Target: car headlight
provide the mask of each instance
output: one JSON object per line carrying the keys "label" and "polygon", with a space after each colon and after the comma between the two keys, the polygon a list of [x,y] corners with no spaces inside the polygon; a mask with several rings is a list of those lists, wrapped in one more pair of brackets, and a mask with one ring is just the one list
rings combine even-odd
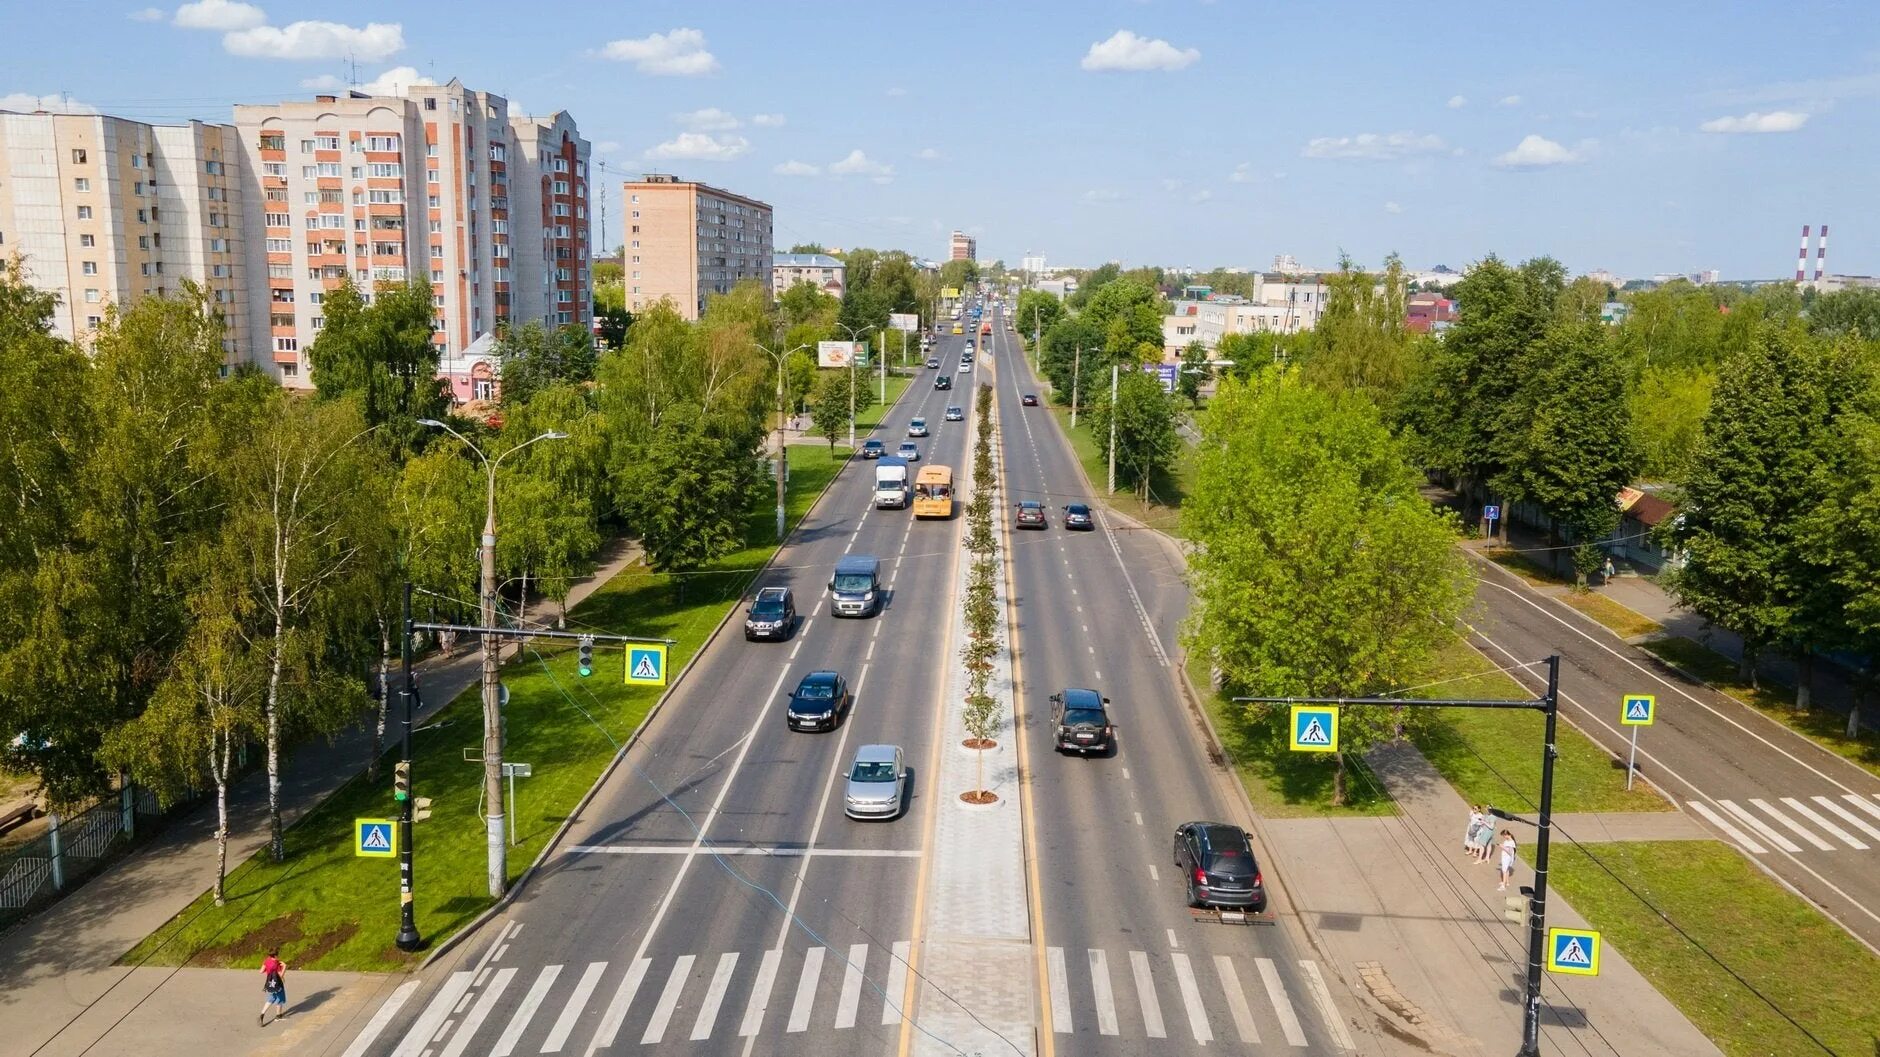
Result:
{"label": "car headlight", "polygon": [[872,602],[875,598],[875,591],[871,590],[863,594],[863,601],[868,602]]}

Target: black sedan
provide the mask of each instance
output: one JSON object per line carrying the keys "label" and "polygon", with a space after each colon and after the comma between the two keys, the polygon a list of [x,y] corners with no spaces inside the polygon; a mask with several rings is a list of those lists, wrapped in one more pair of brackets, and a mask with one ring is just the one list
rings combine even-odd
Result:
{"label": "black sedan", "polygon": [[1088,505],[1079,503],[1064,506],[1064,513],[1063,524],[1066,529],[1088,531],[1094,529],[1095,525],[1094,518]]}
{"label": "black sedan", "polygon": [[837,672],[830,670],[815,670],[804,676],[790,696],[786,717],[790,730],[834,730],[852,705],[851,693],[845,679]]}
{"label": "black sedan", "polygon": [[1029,500],[1018,502],[1015,520],[1016,527],[1022,529],[1028,528],[1039,529],[1046,529],[1048,524],[1045,510],[1041,502]]}
{"label": "black sedan", "polygon": [[925,366],[929,369],[938,369],[940,365],[939,359],[931,357],[927,359]]}
{"label": "black sedan", "polygon": [[885,445],[880,439],[870,439],[863,442],[860,455],[864,459],[880,459],[886,452]]}
{"label": "black sedan", "polygon": [[1173,857],[1174,865],[1183,872],[1188,904],[1192,908],[1219,907],[1250,910],[1257,913],[1265,910],[1266,898],[1262,876],[1246,832],[1235,825],[1217,822],[1196,821],[1183,824],[1175,831]]}

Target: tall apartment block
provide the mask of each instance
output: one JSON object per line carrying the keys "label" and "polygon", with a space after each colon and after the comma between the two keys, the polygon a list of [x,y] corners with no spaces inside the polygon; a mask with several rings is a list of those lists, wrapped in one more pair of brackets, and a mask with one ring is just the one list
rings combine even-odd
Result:
{"label": "tall apartment block", "polygon": [[956,230],[951,233],[950,250],[950,260],[976,260],[976,239],[964,232]]}
{"label": "tall apartment block", "polygon": [[27,281],[60,297],[53,326],[64,338],[82,340],[102,322],[107,305],[125,306],[144,296],[177,292],[185,278],[202,286],[229,323],[224,345],[231,362],[245,355],[248,305],[241,217],[248,184],[232,126],[208,124],[157,125],[102,115],[0,112],[0,257],[22,256]]}
{"label": "tall apartment block", "polygon": [[682,181],[671,175],[648,174],[640,181],[625,183],[626,235],[625,262],[628,308],[635,313],[663,299],[671,300],[683,319],[699,319],[709,295],[728,293],[740,280],[755,279],[771,294],[773,259],[772,208],[766,203],[701,183]]}

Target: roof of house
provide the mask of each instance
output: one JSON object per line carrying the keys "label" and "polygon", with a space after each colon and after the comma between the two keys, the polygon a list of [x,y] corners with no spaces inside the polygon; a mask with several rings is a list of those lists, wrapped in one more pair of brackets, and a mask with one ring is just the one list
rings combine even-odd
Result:
{"label": "roof of house", "polygon": [[1621,512],[1648,527],[1655,527],[1676,513],[1676,507],[1665,499],[1636,487],[1621,488],[1618,498]]}
{"label": "roof of house", "polygon": [[845,268],[843,261],[830,255],[821,253],[795,253],[779,252],[773,254],[773,267],[784,267]]}

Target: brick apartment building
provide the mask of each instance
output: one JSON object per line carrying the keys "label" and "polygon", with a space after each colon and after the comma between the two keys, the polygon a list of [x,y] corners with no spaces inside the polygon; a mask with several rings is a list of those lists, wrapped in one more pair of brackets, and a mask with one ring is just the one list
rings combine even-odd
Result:
{"label": "brick apartment building", "polygon": [[625,279],[628,309],[636,313],[662,300],[670,300],[682,317],[694,321],[703,313],[709,295],[728,293],[738,282],[757,279],[771,296],[774,263],[772,208],[766,203],[698,182],[682,181],[668,174],[647,174],[642,180],[625,182],[623,190],[627,215]]}

